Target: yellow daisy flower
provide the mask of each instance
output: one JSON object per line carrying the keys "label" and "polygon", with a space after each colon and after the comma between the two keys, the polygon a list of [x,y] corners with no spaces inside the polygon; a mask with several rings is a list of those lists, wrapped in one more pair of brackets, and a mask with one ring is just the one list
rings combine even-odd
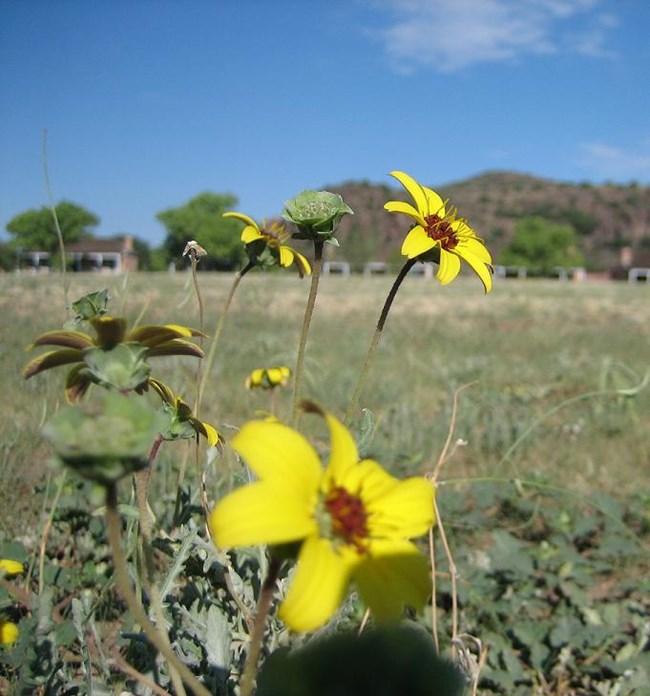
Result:
{"label": "yellow daisy flower", "polygon": [[273,262],[285,267],[295,265],[300,277],[311,274],[311,267],[306,257],[290,247],[282,243],[292,236],[281,223],[273,223],[268,227],[262,228],[250,217],[244,214],[236,212],[228,212],[223,214],[223,218],[234,218],[246,224],[241,235],[241,241],[245,243],[250,261],[257,266],[266,264],[265,252],[270,252],[270,257]]}
{"label": "yellow daisy flower", "polygon": [[432,259],[439,263],[437,278],[443,285],[450,283],[458,275],[462,259],[473,269],[483,283],[486,293],[490,291],[492,286],[492,260],[489,252],[482,241],[464,219],[456,217],[456,209],[448,206],[436,192],[420,184],[402,171],[394,171],[390,174],[397,179],[411,196],[416,206],[403,201],[389,201],[384,206],[387,211],[405,214],[416,223],[409,232],[402,245],[401,253],[410,259],[422,256],[433,251],[435,255]]}
{"label": "yellow daisy flower", "polygon": [[60,346],[57,350],[45,352],[28,363],[23,370],[23,376],[27,379],[46,370],[63,365],[78,363],[68,374],[66,381],[66,397],[69,402],[74,403],[80,400],[88,389],[92,381],[86,370],[85,359],[95,349],[107,351],[119,346],[130,346],[141,352],[145,358],[160,356],[185,355],[201,358],[205,355],[200,347],[185,339],[204,335],[200,331],[176,324],[154,325],[146,325],[127,331],[127,321],[123,318],[105,315],[92,317],[89,321],[95,332],[95,337],[82,331],[58,330],[47,332],[39,336],[29,348],[47,345]]}
{"label": "yellow daisy flower", "polygon": [[426,559],[409,539],[425,534],[434,522],[433,489],[430,482],[419,476],[400,481],[390,475],[374,460],[359,461],[357,448],[349,431],[336,418],[307,403],[304,408],[325,417],[330,431],[331,449],[328,465],[323,469],[317,452],[301,434],[277,421],[253,421],[244,425],[231,444],[259,479],[231,493],[217,504],[210,516],[210,528],[216,544],[223,548],[265,544],[301,543],[293,581],[279,611],[280,618],[292,629],[303,632],[315,630],[331,617],[343,600],[350,582],[354,582],[377,620],[399,618],[404,604],[422,609],[430,592],[430,573]]}
{"label": "yellow daisy flower", "polygon": [[279,367],[265,368],[260,368],[253,370],[247,378],[245,384],[247,389],[259,388],[266,389],[272,389],[278,386],[285,386],[291,375],[291,368],[284,366]]}
{"label": "yellow daisy flower", "polygon": [[0,618],[0,645],[11,645],[16,642],[19,634],[18,626],[14,623]]}

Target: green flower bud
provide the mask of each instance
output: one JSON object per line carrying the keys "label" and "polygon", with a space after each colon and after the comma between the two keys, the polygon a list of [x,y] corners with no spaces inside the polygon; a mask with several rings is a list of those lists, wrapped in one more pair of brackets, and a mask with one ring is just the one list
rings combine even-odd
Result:
{"label": "green flower bud", "polygon": [[42,432],[53,445],[60,460],[83,477],[106,485],[146,466],[153,441],[166,426],[166,419],[164,415],[152,409],[140,399],[134,399],[108,391],[99,401],[86,405],[65,408],[49,421]]}
{"label": "green flower bud", "polygon": [[345,203],[340,195],[325,191],[305,190],[291,200],[286,202],[282,217],[297,226],[298,230],[292,236],[297,239],[311,239],[315,241],[329,241],[338,245],[333,236],[344,214],[354,214],[351,208]]}
{"label": "green flower bud", "polygon": [[114,389],[123,392],[133,390],[145,383],[150,373],[150,367],[146,361],[146,357],[149,351],[147,347],[137,343],[128,342],[119,344],[110,349],[100,348],[94,348],[86,350],[83,355],[85,366],[79,373],[86,379],[105,388]]}

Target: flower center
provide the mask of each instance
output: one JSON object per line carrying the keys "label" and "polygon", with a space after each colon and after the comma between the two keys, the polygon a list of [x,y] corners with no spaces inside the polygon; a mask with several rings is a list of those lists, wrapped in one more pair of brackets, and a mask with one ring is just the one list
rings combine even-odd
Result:
{"label": "flower center", "polygon": [[291,236],[290,234],[284,225],[275,222],[270,225],[261,231],[261,233],[266,239],[267,243],[273,246],[278,246],[286,241]]}
{"label": "flower center", "polygon": [[439,241],[442,248],[446,250],[454,249],[458,243],[457,237],[450,223],[446,218],[442,218],[435,214],[431,214],[424,218],[426,223],[425,232],[433,241]]}
{"label": "flower center", "polygon": [[355,546],[360,553],[364,550],[364,540],[368,537],[367,516],[363,503],[360,498],[351,494],[343,487],[336,487],[330,490],[324,502],[325,508],[331,517],[331,529],[334,534],[344,540],[348,544]]}

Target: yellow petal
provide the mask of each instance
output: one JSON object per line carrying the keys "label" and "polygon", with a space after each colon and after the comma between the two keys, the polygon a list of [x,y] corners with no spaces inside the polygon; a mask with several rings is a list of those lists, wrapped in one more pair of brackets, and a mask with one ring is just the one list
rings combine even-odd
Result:
{"label": "yellow petal", "polygon": [[414,258],[434,248],[437,243],[429,237],[421,226],[417,225],[411,229],[404,240],[400,253],[410,259]]}
{"label": "yellow petal", "polygon": [[128,333],[126,340],[140,343],[148,347],[152,347],[176,338],[189,338],[193,336],[202,335],[199,331],[184,326],[172,324],[166,325],[148,325],[137,328]]}
{"label": "yellow petal", "polygon": [[24,568],[23,563],[14,560],[8,559],[0,559],[0,575],[7,575],[7,576],[20,574],[24,572]]}
{"label": "yellow petal", "polygon": [[460,270],[460,260],[458,256],[441,248],[440,255],[440,265],[436,276],[442,285],[446,285],[455,279]]}
{"label": "yellow petal", "polygon": [[213,447],[217,445],[222,439],[217,430],[213,426],[208,423],[193,417],[189,419],[195,427],[197,431],[201,433],[205,436],[209,446]]}
{"label": "yellow petal", "polygon": [[284,267],[290,267],[294,262],[294,254],[293,250],[289,247],[285,246],[279,246],[279,255],[280,265]]}
{"label": "yellow petal", "polygon": [[291,374],[290,368],[286,367],[276,367],[272,368],[267,368],[267,375],[269,382],[273,385],[284,385]]}
{"label": "yellow petal", "polygon": [[348,492],[361,498],[365,505],[379,497],[385,494],[393,488],[399,485],[400,481],[386,472],[378,463],[372,460],[364,460],[359,462],[356,466],[349,469],[342,484]]}
{"label": "yellow petal", "polygon": [[263,368],[259,368],[252,371],[246,380],[246,388],[249,389],[260,386],[262,382],[265,371]]}
{"label": "yellow petal", "polygon": [[317,532],[317,525],[313,515],[315,496],[301,498],[292,491],[282,487],[281,482],[256,482],[243,486],[229,494],[216,505],[209,517],[209,523],[212,536],[218,547],[225,548],[247,546],[261,544],[275,544],[295,541]]}
{"label": "yellow petal", "polygon": [[359,461],[358,451],[355,442],[347,428],[337,419],[328,413],[324,413],[330,432],[330,439],[331,445],[329,461],[323,483],[325,489],[343,485],[350,468],[356,467]]}
{"label": "yellow petal", "polygon": [[17,625],[11,622],[0,619],[0,644],[9,645],[15,643],[18,637],[19,633]]}
{"label": "yellow petal", "polygon": [[432,483],[422,477],[414,477],[399,482],[394,486],[374,498],[363,497],[365,508],[369,515],[368,524],[370,534],[372,538],[406,539],[422,535],[428,531],[435,519],[435,515],[433,502],[434,490]]}
{"label": "yellow petal", "polygon": [[301,435],[282,423],[263,421],[251,421],[243,426],[231,443],[232,448],[242,456],[251,470],[261,479],[276,482],[286,490],[297,496],[309,497],[317,491],[322,473],[320,461],[316,452],[309,442]]}
{"label": "yellow petal", "polygon": [[255,228],[259,231],[259,227],[256,221],[250,217],[244,214],[236,212],[227,212],[221,215],[224,218],[232,218],[237,219],[243,222],[247,225]]}
{"label": "yellow petal", "polygon": [[354,579],[366,604],[370,607],[373,616],[379,620],[394,620],[401,616],[403,606],[407,605],[419,610],[423,608],[431,591],[430,571],[427,560],[411,542],[382,542],[372,543],[370,552],[354,570]]}
{"label": "yellow petal", "polygon": [[255,241],[259,239],[265,239],[264,235],[261,234],[257,226],[251,226],[249,225],[242,230],[241,237],[241,241],[247,244]]}
{"label": "yellow petal", "polygon": [[175,397],[170,387],[161,381],[155,378],[151,377],[148,380],[148,384],[156,391],[164,403],[171,405],[175,405]]}
{"label": "yellow petal", "polygon": [[301,277],[304,275],[311,276],[311,267],[309,262],[305,256],[294,250],[293,251],[295,257],[294,262]]}
{"label": "yellow petal", "polygon": [[491,265],[492,261],[491,254],[480,239],[476,237],[467,237],[465,238],[460,238],[457,249],[462,249],[464,254],[465,250],[484,262]]}
{"label": "yellow petal", "polygon": [[42,345],[55,345],[73,349],[81,350],[92,347],[95,345],[91,337],[83,332],[69,331],[52,331],[41,334],[29,348]]}
{"label": "yellow petal", "polygon": [[149,348],[148,355],[150,357],[164,356],[181,355],[191,356],[200,358],[204,357],[204,351],[198,345],[182,339],[173,339]]}
{"label": "yellow petal", "polygon": [[296,569],[288,593],[281,606],[278,613],[279,618],[295,631],[304,632],[312,631],[320,627],[332,617],[344,598],[352,569],[356,560],[355,555],[346,552],[338,553],[327,540],[315,536],[307,538],[300,549]]}
{"label": "yellow petal", "polygon": [[457,248],[459,254],[471,267],[479,277],[484,286],[485,292],[487,293],[491,291],[492,285],[492,276],[490,268],[485,261],[466,250],[459,245]]}
{"label": "yellow petal", "polygon": [[441,218],[445,218],[445,203],[438,193],[427,187],[422,187],[427,200],[428,215],[436,215]]}
{"label": "yellow petal", "polygon": [[82,351],[75,349],[61,349],[54,351],[49,351],[35,358],[27,364],[23,370],[23,377],[27,379],[41,372],[51,368],[82,361],[83,357]]}
{"label": "yellow petal", "polygon": [[428,214],[427,198],[422,186],[410,176],[403,172],[399,171],[393,171],[389,174],[398,180],[412,197],[421,216],[424,216]]}
{"label": "yellow petal", "polygon": [[383,207],[389,212],[394,212],[404,214],[412,218],[417,223],[424,226],[426,223],[422,214],[410,204],[402,201],[389,201]]}

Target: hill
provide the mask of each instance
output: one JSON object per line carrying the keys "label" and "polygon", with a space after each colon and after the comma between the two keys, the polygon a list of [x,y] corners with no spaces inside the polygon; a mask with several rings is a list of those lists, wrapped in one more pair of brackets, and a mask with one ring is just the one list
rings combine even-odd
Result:
{"label": "hill", "polygon": [[[460,213],[486,242],[498,264],[500,254],[512,237],[516,222],[523,217],[542,216],[552,221],[572,225],[578,233],[581,247],[590,269],[609,268],[619,264],[620,248],[630,245],[644,266],[650,263],[650,212],[650,187],[633,183],[626,185],[560,182],[514,172],[492,171],[461,181],[444,185],[424,182],[458,207]],[[340,194],[356,214],[343,219],[338,236],[342,249],[335,255],[356,265],[371,260],[395,262],[399,257],[399,249],[408,226],[404,216],[385,213],[383,206],[388,199],[409,199],[397,182],[395,186],[350,181],[324,188]]]}

